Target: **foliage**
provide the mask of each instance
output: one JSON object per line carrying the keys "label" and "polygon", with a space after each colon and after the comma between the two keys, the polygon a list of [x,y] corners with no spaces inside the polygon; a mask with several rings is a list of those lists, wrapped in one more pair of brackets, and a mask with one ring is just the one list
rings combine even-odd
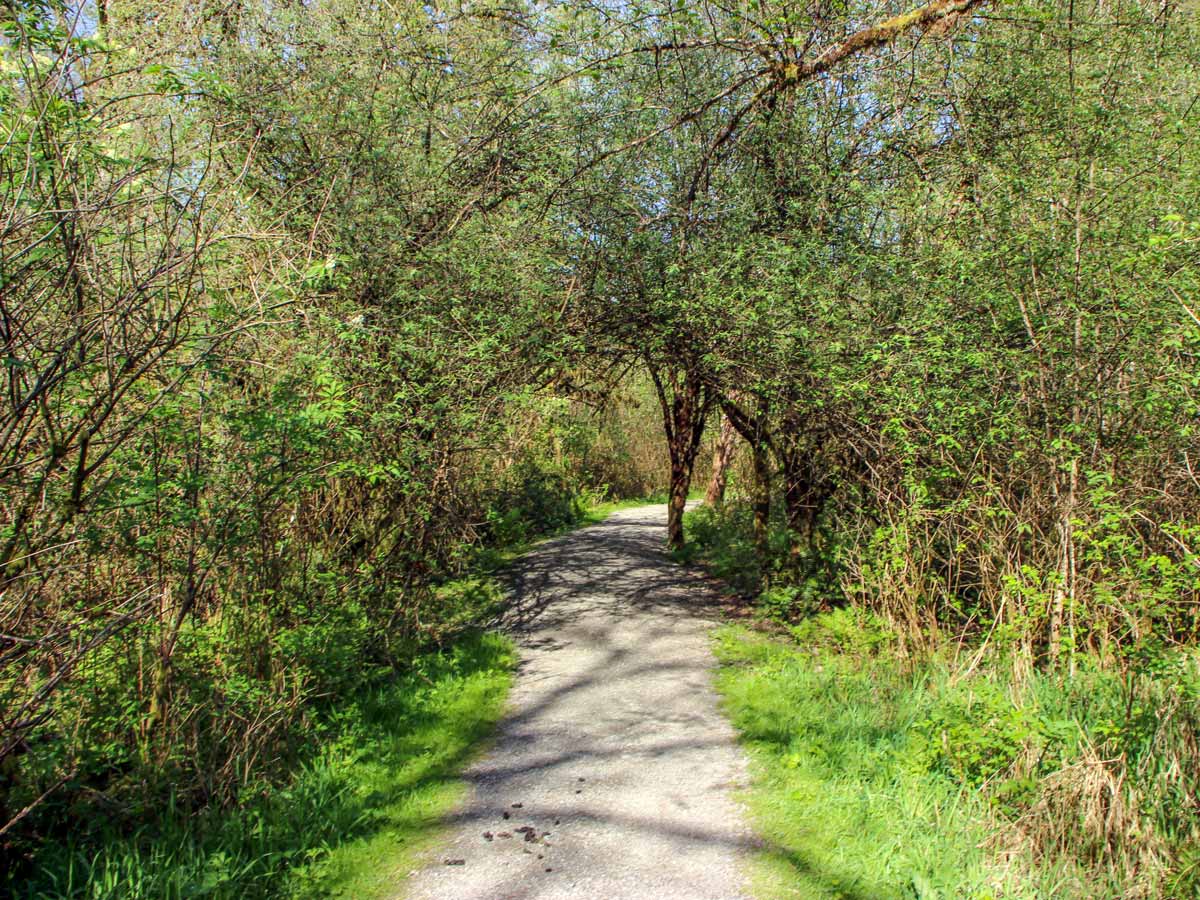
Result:
{"label": "foliage", "polygon": [[[450,778],[501,714],[514,659],[509,642],[493,637],[471,636],[451,650],[418,656],[403,675],[379,675],[341,703],[321,710],[312,724],[322,743],[308,748],[284,786],[249,785],[235,808],[194,817],[173,801],[145,813],[145,820],[133,831],[122,831],[117,823],[92,820],[94,834],[78,833],[40,850],[33,873],[8,872],[5,887],[13,897],[137,898],[327,896],[330,890],[350,891],[347,896],[367,896],[370,877],[388,878],[426,842],[439,816],[457,800],[460,792]],[[373,864],[381,858],[389,867],[382,872]]]}
{"label": "foliage", "polygon": [[702,197],[714,216],[691,242],[697,305],[720,338],[703,364],[756,463],[739,492],[754,505],[758,578],[781,608],[792,587],[802,610],[842,596],[904,626],[913,645],[943,630],[966,630],[1020,650],[1032,665],[1071,667],[1071,656],[1136,644],[1148,635],[1190,641],[1195,632],[1197,482],[1193,476],[1197,246],[1187,207],[1196,190],[1195,93],[1196,18],[1182,8],[1166,17],[1139,3],[1090,6],[1026,3],[1018,16],[914,47],[900,45],[832,81],[799,88],[794,103],[756,107],[742,121],[726,168]]}
{"label": "foliage", "polygon": [[778,510],[770,521],[765,559],[753,532],[753,512],[747,503],[734,500],[716,508],[701,506],[689,512],[686,518],[691,541],[680,559],[701,561],[712,573],[746,596],[754,597],[761,614],[788,624],[843,603],[840,586],[829,578],[833,549],[827,541],[821,548],[814,547],[803,554],[803,567],[797,566],[797,555],[785,518]]}
{"label": "foliage", "polygon": [[750,510],[743,504],[729,504],[718,509],[702,505],[689,512],[685,518],[688,528],[689,542],[679,560],[687,562],[701,560],[716,575],[742,593],[753,593],[762,585],[763,576],[759,568],[761,561],[757,553],[750,530]]}
{"label": "foliage", "polygon": [[[865,896],[1066,897],[1189,897],[1194,889],[1194,847],[1200,824],[1190,800],[1196,789],[1195,657],[1172,655],[1168,671],[1141,674],[1132,701],[1119,677],[1097,668],[1069,684],[1045,675],[1018,685],[1001,666],[969,671],[959,662],[932,660],[913,669],[899,664],[873,621],[863,623],[857,635],[848,612],[842,611],[805,622],[798,646],[729,626],[718,634],[717,652],[723,666],[718,681],[732,719],[753,753],[758,773],[751,803],[768,844],[762,855],[766,877],[825,897],[857,892]],[[1144,715],[1150,709],[1171,711],[1164,715]]]}
{"label": "foliage", "polygon": [[201,816],[240,807],[248,793],[287,782],[294,761],[309,750],[318,711],[358,694],[366,676],[396,668],[493,615],[496,588],[467,574],[482,547],[523,542],[580,520],[582,503],[617,480],[604,462],[577,463],[593,444],[613,445],[613,428],[567,390],[573,337],[555,315],[567,276],[558,260],[559,233],[526,194],[558,165],[526,125],[548,110],[519,96],[535,79],[519,36],[488,14],[461,17],[416,7],[393,11],[351,1],[308,6],[31,2],[1,10],[0,297],[4,358],[0,442],[0,846],[6,868],[26,870],[39,847],[68,839],[98,815],[134,831],[168,803]]}
{"label": "foliage", "polygon": [[[15,0],[0,11],[0,856],[16,867],[101,814],[134,832],[168,802],[203,817],[235,809],[264,786],[286,784],[324,711],[491,617],[500,599],[478,568],[586,516],[586,505],[668,489],[671,545],[706,562],[808,641],[918,666],[949,651],[1013,672],[913,720],[929,741],[917,768],[960,784],[1011,783],[1005,801],[1045,846],[1075,847],[1083,868],[1194,880],[1197,841],[1180,809],[1195,808],[1195,742],[1185,654],[1196,643],[1200,485],[1195,468],[1200,267],[1197,29],[1194,3],[1026,0],[998,12],[983,0],[795,5],[547,4],[85,0]],[[746,443],[725,508],[689,520],[697,542],[685,547],[682,513],[716,411]],[[1027,693],[1054,682],[1092,685],[1111,710],[1066,734],[1046,724]],[[1074,839],[1068,808],[1104,794],[1087,819],[1091,844]]]}

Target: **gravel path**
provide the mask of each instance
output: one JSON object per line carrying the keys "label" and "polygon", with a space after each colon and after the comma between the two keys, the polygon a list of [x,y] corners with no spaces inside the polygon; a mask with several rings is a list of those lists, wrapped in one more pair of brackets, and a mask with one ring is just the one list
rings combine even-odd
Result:
{"label": "gravel path", "polygon": [[732,728],[719,713],[710,678],[713,662],[707,635],[717,618],[713,592],[699,576],[671,563],[664,555],[665,505],[620,511],[605,521],[540,546],[513,573],[515,600],[507,625],[520,644],[522,660],[508,715],[491,750],[465,774],[472,788],[466,807],[456,815],[450,839],[406,885],[408,897],[425,900],[744,900],[741,859],[757,844],[731,794],[746,782],[746,767]]}

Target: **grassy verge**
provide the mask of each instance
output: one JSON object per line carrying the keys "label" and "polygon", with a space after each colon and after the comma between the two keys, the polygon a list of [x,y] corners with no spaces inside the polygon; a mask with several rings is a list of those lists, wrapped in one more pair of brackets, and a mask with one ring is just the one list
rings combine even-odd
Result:
{"label": "grassy verge", "polygon": [[354,727],[343,733],[332,751],[345,757],[352,769],[347,780],[358,807],[339,832],[336,846],[291,870],[291,896],[363,898],[393,894],[421,850],[439,837],[442,818],[461,800],[464,788],[458,774],[487,738],[502,714],[516,656],[509,640],[496,635],[484,635],[462,643],[447,657],[441,657],[419,682],[398,686],[374,698],[355,716]]}
{"label": "grassy verge", "polygon": [[756,778],[748,800],[768,845],[758,872],[764,898],[921,898],[1117,900],[1200,897],[1200,854],[1196,850],[1195,698],[1200,695],[1200,666],[1181,658],[1172,675],[1132,688],[1116,674],[1099,668],[1080,669],[1072,679],[1037,672],[1018,682],[1002,664],[967,671],[950,657],[901,658],[884,624],[861,610],[843,609],[811,617],[784,636],[769,636],[741,627],[726,627],[717,635],[718,681],[728,712],[753,757]]}
{"label": "grassy verge", "polygon": [[421,655],[406,674],[381,682],[314,724],[316,750],[301,762],[287,787],[245,798],[240,808],[189,818],[164,809],[151,824],[132,834],[112,834],[98,844],[49,846],[38,861],[40,877],[13,891],[16,897],[172,900],[199,897],[210,898],[372,896],[393,885],[442,816],[460,797],[457,774],[501,715],[515,657],[509,641],[491,634],[465,636],[452,650]]}
{"label": "grassy verge", "polygon": [[756,779],[748,799],[755,823],[769,846],[760,856],[755,874],[760,896],[768,898],[871,900],[954,898],[977,900],[1043,896],[1024,871],[985,849],[990,831],[987,805],[976,794],[929,775],[914,760],[909,736],[924,713],[928,694],[918,679],[906,679],[893,667],[867,663],[860,655],[819,653],[739,627],[726,627],[718,633],[719,685],[728,712],[751,754]]}
{"label": "grassy verge", "polygon": [[748,518],[737,511],[723,517],[701,510],[689,516],[691,543],[681,559],[698,561],[756,602],[759,617],[773,622],[770,635],[744,628],[726,627],[717,637],[720,685],[727,709],[753,757],[756,777],[748,802],[769,845],[757,872],[763,898],[1060,898],[1064,900],[1195,900],[1200,894],[1200,657],[1193,648],[1148,645],[1118,660],[1080,653],[1069,671],[1023,665],[1004,649],[931,639],[925,652],[902,652],[897,632],[865,606],[848,605],[836,591],[819,595],[802,582],[759,591]]}

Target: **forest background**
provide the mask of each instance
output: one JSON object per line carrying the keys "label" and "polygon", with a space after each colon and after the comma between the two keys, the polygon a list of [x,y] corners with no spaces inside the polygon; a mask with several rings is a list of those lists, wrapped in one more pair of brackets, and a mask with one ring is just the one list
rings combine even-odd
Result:
{"label": "forest background", "polygon": [[[938,671],[942,700],[911,722],[907,764],[987,796],[1007,838],[1002,851],[1065,866],[1079,896],[1192,896],[1200,879],[1200,676],[1196,657],[1200,479],[1196,467],[1200,332],[1200,40],[1194,4],[1164,0],[937,0],[919,7],[854,0],[723,2],[187,2],[8,0],[0,7],[0,752],[0,848],[12,887],[39,872],[62,893],[89,891],[74,868],[117,836],[126,850],[102,865],[147,867],[146,825],[208,848],[228,815],[281,790],[354,697],[458,661],[503,602],[488,572],[499,552],[579,522],[594,502],[668,492],[671,548],[714,568],[788,633],[912,685]],[[191,877],[249,892],[247,876],[206,848]],[[684,526],[684,499],[712,465],[709,503]],[[296,855],[255,862],[264,893]]]}

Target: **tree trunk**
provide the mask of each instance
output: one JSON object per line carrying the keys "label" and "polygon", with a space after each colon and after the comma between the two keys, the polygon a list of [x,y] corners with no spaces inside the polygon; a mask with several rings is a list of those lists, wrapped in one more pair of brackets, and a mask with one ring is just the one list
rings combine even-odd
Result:
{"label": "tree trunk", "polygon": [[710,401],[698,367],[689,364],[668,376],[651,364],[649,369],[659,397],[671,463],[668,508],[668,549],[681,549],[684,543],[683,515]]}
{"label": "tree trunk", "polygon": [[752,443],[752,457],[755,484],[753,502],[754,524],[754,537],[757,555],[764,580],[767,572],[770,555],[769,536],[769,527],[771,500],[771,469],[767,444],[762,440],[757,440]]}
{"label": "tree trunk", "polygon": [[789,545],[789,564],[796,572],[812,566],[815,553],[815,541],[818,516],[832,492],[828,479],[815,467],[811,449],[792,446],[779,453],[778,457],[783,475],[783,498]]}
{"label": "tree trunk", "polygon": [[811,549],[811,540],[813,529],[815,509],[810,497],[811,491],[809,483],[798,470],[799,466],[794,459],[789,458],[783,466],[783,498],[792,556],[797,557],[803,551]]}
{"label": "tree trunk", "polygon": [[672,460],[668,510],[668,536],[667,540],[668,548],[673,550],[683,547],[684,543],[683,518],[687,497],[690,487],[690,473],[681,465]]}
{"label": "tree trunk", "polygon": [[728,470],[733,458],[737,433],[728,416],[723,416],[720,435],[714,452],[712,472],[705,498],[706,506],[720,506],[723,502],[727,484]]}
{"label": "tree trunk", "polygon": [[754,478],[752,501],[754,517],[754,536],[757,560],[764,580],[770,566],[769,525],[771,501],[771,474],[770,455],[773,445],[768,426],[769,406],[766,400],[758,398],[756,411],[753,415],[741,408],[735,400],[727,397],[722,400],[722,407],[728,420],[751,447]]}

